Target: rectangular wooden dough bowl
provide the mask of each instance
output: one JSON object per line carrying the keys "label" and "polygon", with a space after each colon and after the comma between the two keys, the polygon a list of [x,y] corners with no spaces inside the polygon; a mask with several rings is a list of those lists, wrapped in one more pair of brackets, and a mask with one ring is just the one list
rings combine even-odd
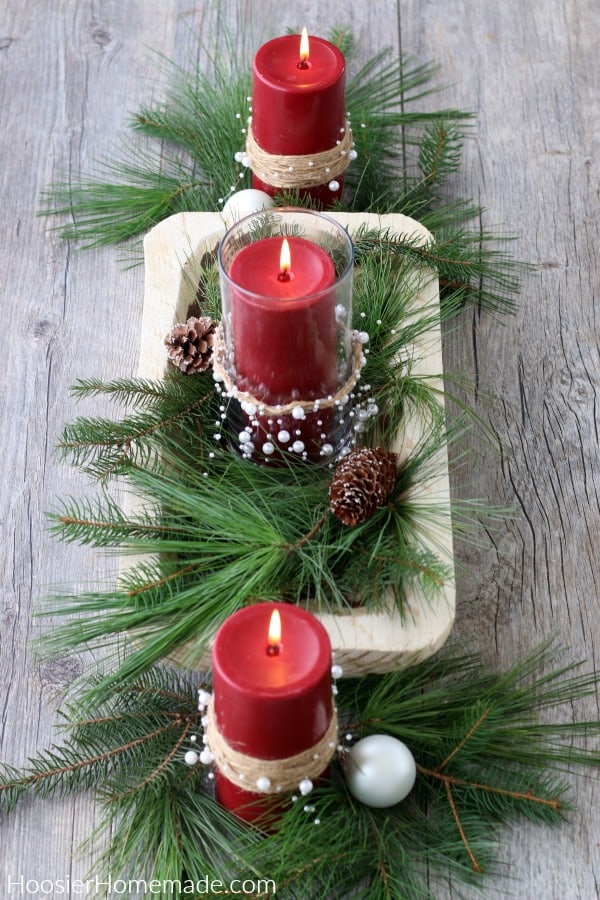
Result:
{"label": "rectangular wooden dough bowl", "polygon": [[[164,376],[167,360],[164,338],[174,324],[185,321],[195,298],[196,285],[190,273],[197,270],[202,256],[215,251],[219,241],[231,223],[217,212],[190,212],[173,215],[153,228],[144,238],[145,282],[141,345],[138,374],[143,378],[156,379]],[[451,630],[455,612],[455,580],[450,577],[434,599],[408,595],[403,617],[391,602],[385,610],[373,612],[358,608],[334,614],[318,614],[330,636],[335,659],[347,676],[400,669],[428,657],[443,645]],[[403,215],[349,214],[332,214],[352,235],[362,226],[384,230],[426,243],[432,236],[420,223]],[[440,327],[436,325],[415,345],[412,370],[438,378],[441,389],[443,368]],[[447,453],[445,448],[436,468],[437,476],[424,488],[437,503],[449,504],[449,487]],[[441,553],[450,565],[453,559],[450,514],[429,538],[437,554]],[[422,278],[414,296],[415,309],[439,303],[438,278],[432,277],[424,283]],[[418,439],[421,425],[414,415],[399,435],[396,449],[402,454],[408,453]],[[198,668],[210,668],[210,658],[198,661]],[[178,663],[177,653],[170,661]]]}

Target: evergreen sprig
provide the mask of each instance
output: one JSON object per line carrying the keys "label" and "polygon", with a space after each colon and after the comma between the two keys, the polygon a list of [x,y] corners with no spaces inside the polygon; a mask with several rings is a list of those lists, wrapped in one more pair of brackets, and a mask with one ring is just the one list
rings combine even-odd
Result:
{"label": "evergreen sprig", "polygon": [[[134,680],[115,678],[110,694],[97,695],[98,676],[80,685],[81,692],[64,707],[66,742],[42,753],[20,771],[3,766],[0,778],[0,810],[7,814],[28,792],[40,798],[94,790],[103,808],[103,828],[110,830],[110,844],[103,859],[114,876],[193,882],[204,877],[273,879],[278,893],[292,900],[321,896],[340,898],[356,890],[366,898],[434,898],[436,880],[451,879],[483,886],[482,874],[494,871],[498,829],[524,817],[541,824],[560,824],[571,809],[568,773],[576,766],[598,766],[600,722],[554,722],[548,714],[597,690],[597,673],[576,674],[577,665],[558,665],[559,647],[547,643],[505,672],[492,671],[474,656],[449,650],[403,672],[340,680],[338,706],[345,749],[334,764],[332,777],[302,802],[290,803],[277,830],[266,834],[241,822],[214,801],[208,770],[200,764],[190,768],[182,761],[186,751],[197,746],[202,727],[196,701],[197,680],[157,667]],[[417,785],[407,800],[387,809],[370,809],[352,798],[343,782],[344,754],[357,739],[372,733],[389,734],[405,742],[416,758]]]}

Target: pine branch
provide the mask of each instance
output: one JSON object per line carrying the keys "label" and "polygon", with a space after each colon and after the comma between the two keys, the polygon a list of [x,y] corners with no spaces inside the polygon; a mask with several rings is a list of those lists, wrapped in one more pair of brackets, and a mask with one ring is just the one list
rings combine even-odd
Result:
{"label": "pine branch", "polygon": [[454,799],[451,787],[451,783],[447,777],[443,777],[444,784],[449,802],[455,822],[461,838],[472,864],[473,871],[479,874],[483,873],[484,869],[477,860],[466,837],[462,824]]}
{"label": "pine branch", "polygon": [[519,276],[530,268],[525,264],[517,262],[509,255],[496,247],[488,246],[497,239],[490,234],[473,232],[455,228],[438,230],[435,242],[423,245],[419,241],[402,239],[388,233],[358,232],[355,241],[355,253],[359,263],[364,254],[388,252],[407,261],[418,270],[423,268],[436,271],[442,287],[446,288],[442,301],[442,318],[451,318],[466,301],[476,302],[480,308],[499,313],[509,313],[515,310],[515,297],[519,289]]}
{"label": "pine branch", "polygon": [[150,148],[125,142],[119,158],[98,161],[95,174],[88,178],[82,175],[77,180],[56,183],[42,193],[42,215],[54,215],[71,219],[70,223],[57,227],[60,236],[66,240],[78,241],[86,248],[119,243],[146,232],[161,220],[175,213],[188,210],[210,208],[214,205],[213,193],[208,187],[208,179],[194,177],[194,170],[183,163],[165,161],[158,150],[153,152]]}
{"label": "pine branch", "polygon": [[213,386],[208,377],[197,376],[186,380],[193,383],[184,390],[180,388],[181,379],[173,381],[177,389],[158,391],[153,382],[112,382],[102,388],[96,383],[81,383],[75,388],[80,396],[91,396],[106,392],[121,402],[141,398],[140,406],[134,415],[117,421],[98,418],[81,417],[66,426],[57,448],[75,464],[97,479],[104,480],[111,475],[127,473],[133,465],[149,465],[157,442],[163,434],[170,434],[174,428],[191,422],[195,431],[202,420],[201,414],[214,417],[213,409],[214,403]]}
{"label": "pine branch", "polygon": [[[509,798],[513,800],[536,804],[547,807],[558,814],[563,808],[569,808],[562,805],[560,798],[556,797],[547,798],[535,795],[531,790],[523,791],[513,790],[467,780],[451,775],[445,774],[437,769],[430,769],[418,766],[418,770],[421,774],[433,779],[437,779],[443,783],[446,790],[451,786],[470,788],[476,790]],[[453,803],[453,813],[456,817],[454,810],[455,806]]]}
{"label": "pine branch", "polygon": [[437,122],[425,127],[419,150],[419,165],[422,175],[422,181],[416,185],[417,189],[426,189],[431,190],[433,186],[444,182],[447,177],[457,171],[460,164],[463,138],[455,125],[442,122]]}
{"label": "pine branch", "polygon": [[[100,778],[106,775],[106,764],[113,758],[121,755],[163,734],[173,728],[178,723],[170,722],[149,733],[119,746],[85,758],[73,758],[77,749],[74,744],[67,744],[63,747],[52,747],[36,760],[32,761],[33,771],[10,778],[10,769],[8,780],[0,782],[0,803],[6,790],[8,799],[5,805],[5,812],[10,811],[21,792],[33,789],[35,794],[45,796],[57,790],[59,785],[62,790],[69,788],[69,781],[65,784],[66,777],[77,784],[77,788],[97,785]],[[88,770],[91,774],[84,782],[74,778],[83,770]],[[100,771],[91,771],[95,767],[100,767]]]}
{"label": "pine branch", "polygon": [[71,388],[71,394],[75,399],[80,400],[101,396],[121,405],[134,405],[138,408],[147,406],[152,408],[158,403],[185,403],[188,396],[193,400],[198,399],[197,384],[193,384],[189,378],[180,376],[177,370],[173,370],[168,373],[168,377],[155,381],[137,378],[122,378],[106,382],[96,378],[78,379]]}
{"label": "pine branch", "polygon": [[[413,797],[389,809],[369,809],[349,796],[336,763],[331,779],[315,788],[308,802],[292,803],[285,809],[279,830],[265,834],[247,827],[213,802],[201,767],[190,768],[181,762],[186,739],[199,724],[194,684],[171,670],[153,669],[134,682],[115,676],[110,692],[95,690],[107,681],[99,675],[79,686],[82,693],[66,708],[65,718],[69,736],[66,747],[49,750],[23,772],[4,769],[0,781],[0,803],[7,812],[28,789],[44,797],[94,787],[101,798],[111,841],[108,852],[115,877],[142,870],[157,879],[180,878],[183,870],[190,878],[239,872],[273,879],[290,900],[301,900],[308,896],[343,896],[359,890],[361,897],[433,898],[428,881],[432,873],[460,882],[480,884],[483,872],[493,870],[497,828],[523,813],[540,822],[557,822],[568,805],[563,799],[564,790],[547,774],[556,758],[574,765],[598,764],[597,754],[576,746],[586,732],[600,733],[600,723],[571,723],[559,749],[553,745],[557,725],[535,719],[540,702],[545,707],[576,700],[597,686],[598,675],[573,676],[574,666],[556,667],[556,650],[545,645],[504,674],[486,670],[476,658],[446,652],[406,671],[339,681],[338,707],[343,730],[351,729],[356,739],[369,732],[395,734],[406,740],[417,761],[418,778]],[[508,740],[502,757],[489,758],[495,735],[509,733],[518,724],[539,729],[527,733],[531,763],[523,769],[519,747]]]}
{"label": "pine branch", "polygon": [[435,772],[440,773],[442,772],[456,755],[460,753],[489,715],[491,710],[490,707],[487,707],[465,735],[442,762],[437,766],[435,768]]}
{"label": "pine branch", "polygon": [[113,500],[105,497],[96,501],[64,501],[63,510],[50,516],[53,521],[52,531],[66,542],[76,541],[82,544],[91,544],[99,547],[120,546],[126,541],[147,541],[161,537],[172,538],[176,535],[184,536],[187,532],[183,524],[161,524],[160,515],[152,514],[148,508],[138,517],[127,516]]}
{"label": "pine branch", "polygon": [[[193,723],[191,720],[187,720],[184,725],[182,731],[172,749],[167,755],[141,782],[116,795],[109,797],[107,803],[114,803],[147,787],[150,783],[154,781],[164,772],[167,767],[175,758],[188,737]],[[180,720],[176,723],[180,725]]]}

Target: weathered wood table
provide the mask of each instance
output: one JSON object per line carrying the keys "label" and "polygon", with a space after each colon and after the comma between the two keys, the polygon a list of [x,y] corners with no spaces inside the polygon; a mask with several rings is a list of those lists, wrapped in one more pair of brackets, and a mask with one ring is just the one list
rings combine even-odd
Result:
{"label": "weathered wood table", "polygon": [[[1,760],[18,766],[57,736],[55,711],[67,686],[89,662],[82,654],[39,664],[31,640],[49,624],[31,617],[41,597],[51,590],[107,581],[114,575],[115,559],[51,540],[45,516],[60,496],[84,490],[84,482],[52,450],[65,422],[74,415],[68,389],[75,378],[129,376],[136,370],[143,288],[141,267],[124,269],[114,248],[81,251],[60,240],[36,214],[41,190],[53,181],[92,168],[93,161],[114,151],[116,136],[153,88],[156,66],[148,48],[183,63],[198,52],[198,35],[212,48],[222,46],[225,27],[251,46],[251,22],[261,19],[271,35],[305,23],[317,34],[341,23],[353,27],[362,60],[388,44],[393,52],[441,64],[439,83],[451,85],[440,97],[425,97],[422,103],[475,110],[477,117],[454,192],[484,204],[483,225],[516,234],[512,252],[538,267],[525,277],[519,313],[503,323],[472,311],[445,335],[445,369],[475,377],[477,389],[464,397],[500,439],[501,454],[479,445],[476,465],[451,475],[453,493],[516,506],[516,515],[482,548],[457,546],[468,572],[459,577],[456,634],[469,639],[487,660],[507,665],[544,637],[557,632],[567,648],[563,658],[596,660],[600,619],[598,572],[600,565],[600,456],[598,400],[600,361],[595,302],[599,288],[600,90],[600,6],[596,0],[542,0],[537,4],[456,0],[345,2],[184,3],[179,0],[129,0],[125,3],[4,0],[0,14],[1,229],[0,277],[3,287],[0,457],[5,475],[1,478],[0,709]],[[555,831],[522,824],[511,833],[501,851],[510,880],[489,880],[486,896],[563,900],[596,898],[600,881],[600,807],[598,782],[583,777],[575,784],[579,806],[571,825]],[[59,883],[91,873],[101,845],[77,851],[99,818],[88,797],[75,800],[26,803],[0,825],[0,896],[26,896],[26,881],[45,881],[51,897],[65,896]],[[564,712],[565,719],[599,717],[598,697]]]}

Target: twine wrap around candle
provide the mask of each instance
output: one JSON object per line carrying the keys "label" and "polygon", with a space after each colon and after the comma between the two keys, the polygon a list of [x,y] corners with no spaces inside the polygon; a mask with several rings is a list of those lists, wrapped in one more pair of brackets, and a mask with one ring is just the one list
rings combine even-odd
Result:
{"label": "twine wrap around candle", "polygon": [[253,174],[266,184],[285,189],[317,187],[342,176],[350,163],[353,144],[352,133],[350,123],[346,120],[341,139],[335,146],[325,151],[303,155],[282,155],[269,153],[258,144],[254,136],[250,121],[248,125],[246,151]]}
{"label": "twine wrap around candle", "polygon": [[246,755],[232,748],[218,730],[214,715],[214,698],[210,699],[206,712],[205,737],[216,766],[226,779],[242,789],[262,794],[275,794],[292,791],[304,780],[311,780],[321,775],[330,763],[336,751],[338,743],[338,723],[335,709],[325,734],[315,745],[296,755],[281,759],[262,759]]}
{"label": "twine wrap around candle", "polygon": [[260,415],[283,415],[292,413],[294,409],[300,407],[306,412],[314,412],[344,404],[359,380],[364,359],[362,343],[358,337],[354,338],[352,342],[352,371],[345,383],[333,395],[323,398],[307,400],[293,400],[286,404],[270,405],[257,398],[249,392],[239,390],[233,377],[226,365],[226,347],[224,342],[222,325],[218,324],[214,335],[212,360],[213,376],[215,380],[224,384],[227,395],[235,398],[242,404],[251,404],[260,410]]}

